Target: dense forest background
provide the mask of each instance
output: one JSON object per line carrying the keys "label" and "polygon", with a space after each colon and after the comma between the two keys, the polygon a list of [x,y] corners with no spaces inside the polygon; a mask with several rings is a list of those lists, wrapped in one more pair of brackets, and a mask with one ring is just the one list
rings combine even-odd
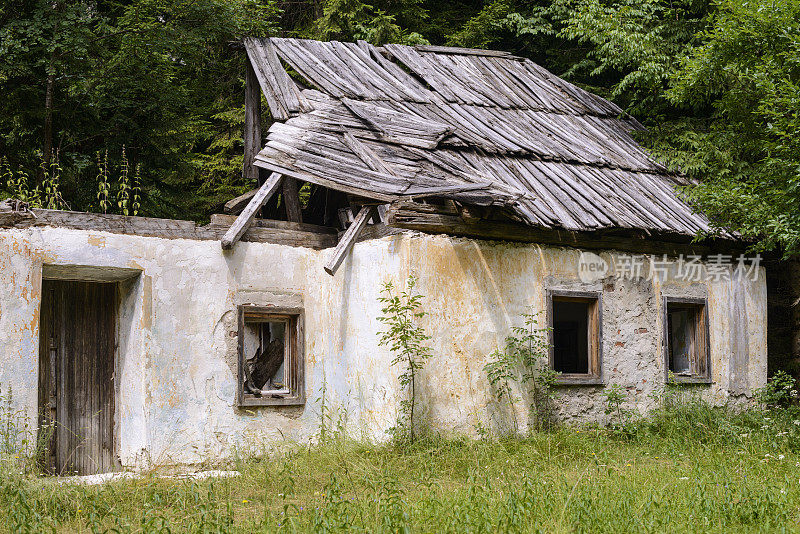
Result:
{"label": "dense forest background", "polygon": [[553,72],[618,103],[649,128],[640,139],[658,158],[701,182],[683,193],[721,227],[732,228],[755,240],[759,249],[779,249],[788,255],[800,252],[800,0],[751,1],[731,0],[427,0],[6,0],[0,3],[0,191],[3,196],[60,191],[49,206],[203,220],[230,198],[254,186],[242,180],[243,79],[245,55],[229,45],[243,36],[293,36],[327,39],[436,44],[500,49],[531,58]]}

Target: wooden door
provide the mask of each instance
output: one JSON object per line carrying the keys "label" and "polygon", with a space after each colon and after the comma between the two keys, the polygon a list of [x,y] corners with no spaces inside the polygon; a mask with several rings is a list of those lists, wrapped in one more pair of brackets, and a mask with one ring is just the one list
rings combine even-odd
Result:
{"label": "wooden door", "polygon": [[52,432],[49,443],[48,470],[56,474],[90,474],[112,471],[116,466],[114,450],[114,367],[117,284],[75,281],[56,281],[44,280],[42,290],[42,304],[40,320],[40,366],[39,381],[42,431]]}

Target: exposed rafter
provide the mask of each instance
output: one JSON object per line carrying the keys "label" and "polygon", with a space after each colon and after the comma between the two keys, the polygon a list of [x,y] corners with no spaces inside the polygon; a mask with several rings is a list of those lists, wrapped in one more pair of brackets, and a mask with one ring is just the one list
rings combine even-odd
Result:
{"label": "exposed rafter", "polygon": [[281,174],[273,172],[256,193],[242,212],[237,218],[223,237],[221,241],[221,245],[223,249],[230,249],[243,235],[252,224],[259,210],[275,192],[281,184],[282,178]]}
{"label": "exposed rafter", "polygon": [[366,224],[373,211],[374,207],[370,206],[363,206],[342,236],[334,250],[333,254],[324,267],[325,271],[330,275],[334,275],[344,259],[354,245],[359,234]]}

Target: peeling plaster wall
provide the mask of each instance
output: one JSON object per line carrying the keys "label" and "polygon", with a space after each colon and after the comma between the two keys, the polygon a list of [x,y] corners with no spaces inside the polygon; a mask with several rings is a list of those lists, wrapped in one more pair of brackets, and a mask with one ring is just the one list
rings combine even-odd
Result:
{"label": "peeling plaster wall", "polygon": [[0,233],[0,286],[0,400],[22,421],[26,421],[29,428],[35,427],[37,420],[38,390],[38,356],[39,304],[41,300],[41,259],[28,239],[23,234],[18,237],[4,233]]}
{"label": "peeling plaster wall", "polygon": [[[321,268],[332,252],[263,243],[239,242],[232,252],[222,252],[217,241],[176,240],[54,228],[0,230],[0,387],[13,387],[15,404],[35,426],[37,409],[38,327],[42,264],[62,266],[57,272],[93,265],[112,272],[135,269],[141,274],[120,283],[115,430],[117,451],[123,465],[139,467],[220,459],[240,451],[258,452],[287,440],[308,441],[318,432],[323,395],[327,412],[358,437],[382,440],[397,418],[397,404],[402,395],[387,349],[378,346],[380,284],[389,278],[402,285],[411,272],[417,275],[427,315],[424,325],[430,335],[434,354],[421,375],[421,418],[444,432],[475,434],[477,427],[503,429],[510,417],[494,402],[483,368],[493,350],[502,346],[511,326],[520,325],[524,311],[545,311],[547,289],[602,290],[603,379],[626,388],[630,406],[646,411],[652,404],[651,394],[664,383],[662,304],[663,295],[708,297],[713,384],[692,387],[716,403],[745,399],[766,381],[766,290],[763,271],[756,282],[744,279],[693,284],[676,281],[673,271],[665,281],[602,279],[583,284],[578,278],[579,251],[526,244],[506,244],[410,233],[358,243],[333,278]],[[242,410],[235,406],[237,347],[236,305],[304,306],[307,405]],[[560,387],[559,418],[568,421],[602,419],[602,386]],[[616,253],[601,253],[608,264],[620,259]]]}

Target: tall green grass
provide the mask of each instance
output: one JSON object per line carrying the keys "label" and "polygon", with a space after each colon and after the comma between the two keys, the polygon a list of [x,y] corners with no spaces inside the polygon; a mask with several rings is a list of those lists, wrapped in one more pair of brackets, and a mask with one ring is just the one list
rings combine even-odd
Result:
{"label": "tall green grass", "polygon": [[449,439],[430,434],[411,444],[364,444],[348,440],[343,433],[314,446],[291,444],[280,458],[242,458],[230,466],[242,473],[236,478],[201,481],[166,479],[154,476],[93,486],[60,485],[56,479],[38,477],[18,471],[5,459],[0,486],[0,532],[26,532],[508,532],[773,532],[800,531],[800,415],[791,410],[733,412],[691,398],[667,404],[646,418],[632,418],[610,429],[597,427],[562,428],[517,439],[503,438],[481,440]]}

